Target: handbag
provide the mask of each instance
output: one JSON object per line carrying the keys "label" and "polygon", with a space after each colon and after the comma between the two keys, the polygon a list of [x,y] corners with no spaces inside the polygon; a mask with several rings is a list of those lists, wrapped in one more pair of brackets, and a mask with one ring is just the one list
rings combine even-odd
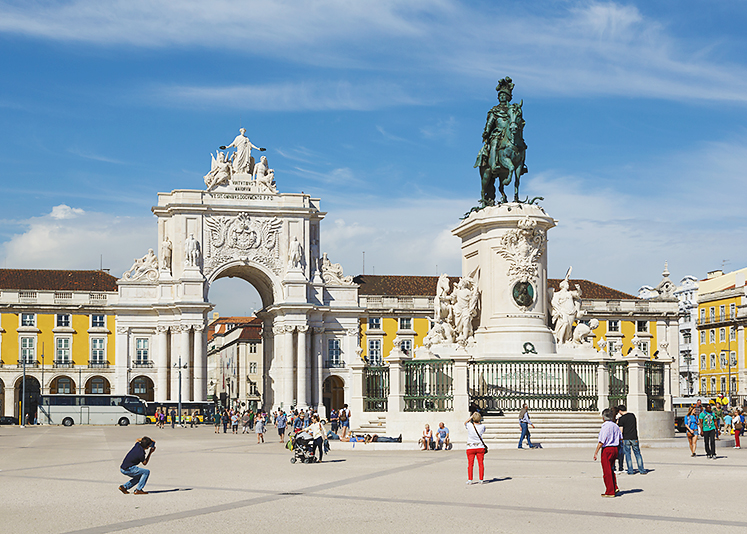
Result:
{"label": "handbag", "polygon": [[482,444],[484,448],[484,454],[487,454],[488,452],[488,448],[486,444],[484,442],[478,431],[477,431],[475,423],[473,421],[473,426],[475,429],[475,431]]}

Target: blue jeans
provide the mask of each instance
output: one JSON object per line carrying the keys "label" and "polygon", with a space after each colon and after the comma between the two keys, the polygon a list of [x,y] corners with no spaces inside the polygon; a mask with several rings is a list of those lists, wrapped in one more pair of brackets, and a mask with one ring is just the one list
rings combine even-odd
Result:
{"label": "blue jeans", "polygon": [[148,479],[150,471],[147,469],[136,466],[133,466],[127,469],[121,469],[122,474],[132,478],[123,485],[127,491],[137,484],[136,490],[143,490],[144,487]]}
{"label": "blue jeans", "polygon": [[533,446],[531,442],[529,429],[528,427],[528,423],[524,422],[520,422],[521,430],[521,435],[519,443],[517,448],[522,448],[522,446],[525,436],[529,447],[532,448]]}
{"label": "blue jeans", "polygon": [[643,460],[640,452],[638,440],[623,440],[623,447],[628,474],[634,474],[631,461],[631,448],[635,456],[639,473],[644,474],[647,472],[644,467]]}

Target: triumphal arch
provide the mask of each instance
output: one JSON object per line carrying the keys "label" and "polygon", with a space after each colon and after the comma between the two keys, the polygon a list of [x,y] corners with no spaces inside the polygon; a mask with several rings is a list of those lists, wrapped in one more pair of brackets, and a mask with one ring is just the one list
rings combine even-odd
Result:
{"label": "triumphal arch", "polygon": [[221,147],[212,158],[210,171],[204,176],[205,188],[176,190],[158,194],[158,204],[151,209],[157,217],[158,252],[150,250],[118,281],[116,381],[118,391],[125,391],[133,373],[143,374],[153,380],[155,401],[175,401],[181,388],[182,399],[199,401],[207,399],[206,327],[211,283],[223,277],[238,277],[255,286],[264,306],[257,315],[263,320],[264,399],[264,408],[321,406],[324,368],[322,357],[327,338],[344,339],[344,351],[354,355],[358,346],[358,289],[350,276],[344,276],[341,266],[333,263],[321,252],[320,223],[325,215],[320,206],[320,200],[304,194],[278,192],[273,171],[264,155],[257,161],[251,151],[265,151],[251,143],[242,129],[231,145]]}

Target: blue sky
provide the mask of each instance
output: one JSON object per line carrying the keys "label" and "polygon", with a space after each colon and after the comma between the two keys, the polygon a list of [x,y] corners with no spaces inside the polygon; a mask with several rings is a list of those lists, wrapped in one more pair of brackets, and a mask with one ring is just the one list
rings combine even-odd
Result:
{"label": "blue sky", "polygon": [[568,1],[523,2],[423,0],[241,2],[236,0],[171,2],[70,0],[62,1],[0,1],[0,207],[0,251],[5,267],[97,268],[101,259],[117,276],[156,242],[155,220],[150,212],[158,191],[203,187],[202,177],[209,169],[211,151],[231,141],[242,124],[253,143],[265,146],[281,192],[303,191],[321,197],[326,216],[321,247],[350,274],[360,273],[362,251],[366,251],[366,271],[381,274],[460,274],[459,244],[449,232],[479,197],[479,180],[474,163],[487,110],[496,102],[495,84],[507,74],[515,81],[514,101],[524,99],[528,174],[523,177],[522,195],[545,196],[543,207],[560,222],[549,234],[549,275],[559,278],[571,264],[575,275],[633,293],[642,285],[658,283],[665,259],[675,280],[717,268],[735,269],[747,265],[745,218],[741,190],[747,167],[747,125],[746,4],[741,1],[578,2]]}

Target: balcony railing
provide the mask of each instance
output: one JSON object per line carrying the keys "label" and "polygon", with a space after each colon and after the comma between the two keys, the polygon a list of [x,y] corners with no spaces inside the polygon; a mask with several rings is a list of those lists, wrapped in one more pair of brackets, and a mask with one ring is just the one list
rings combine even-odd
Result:
{"label": "balcony railing", "polygon": [[704,317],[698,317],[697,323],[699,326],[704,325],[713,325],[732,321],[736,321],[737,317],[737,313],[728,312],[728,313],[711,315],[707,315]]}
{"label": "balcony railing", "polygon": [[153,368],[154,366],[154,362],[149,360],[139,360],[133,362],[132,365],[133,368]]}
{"label": "balcony railing", "polygon": [[90,361],[89,359],[88,366],[90,368],[109,368],[111,364],[107,361]]}
{"label": "balcony railing", "polygon": [[74,364],[71,361],[67,360],[55,360],[52,365],[56,368],[72,368]]}
{"label": "balcony railing", "polygon": [[[25,362],[25,366],[28,368],[35,368],[39,367],[39,362],[34,360],[26,360]],[[20,359],[19,359],[17,363],[17,367],[19,368],[23,368],[24,367],[24,360]]]}
{"label": "balcony railing", "polygon": [[344,361],[336,360],[326,360],[324,363],[324,368],[332,369],[335,368],[342,368],[346,367],[346,363]]}

